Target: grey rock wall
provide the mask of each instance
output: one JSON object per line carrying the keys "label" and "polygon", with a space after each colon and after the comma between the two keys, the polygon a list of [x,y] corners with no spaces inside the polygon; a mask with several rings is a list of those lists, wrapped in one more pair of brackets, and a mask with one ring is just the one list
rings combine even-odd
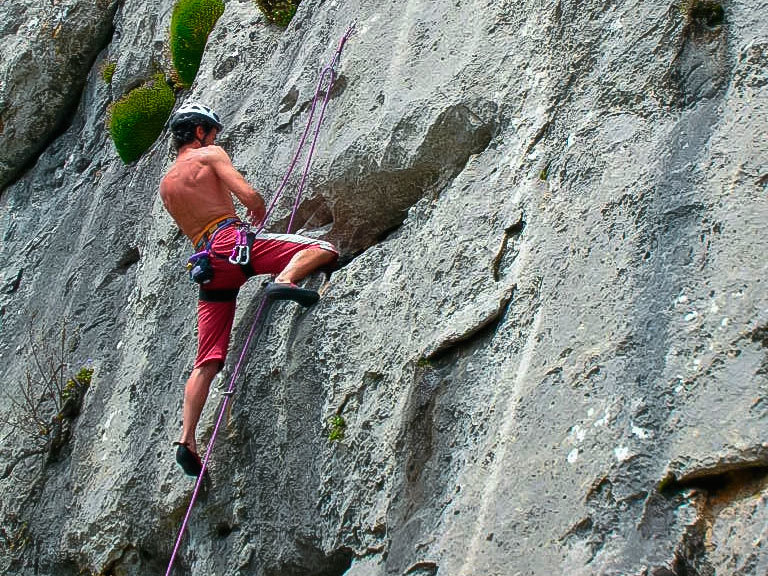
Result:
{"label": "grey rock wall", "polygon": [[[196,83],[182,98],[204,99],[217,109],[227,125],[220,139],[251,183],[272,196],[304,127],[318,75],[350,21],[357,20],[357,33],[345,48],[297,225],[337,243],[350,263],[330,277],[319,305],[303,312],[291,304],[273,305],[252,346],[174,574],[337,576],[342,575],[763,575],[768,567],[765,512],[768,495],[768,328],[764,224],[768,219],[767,5],[757,0],[727,3],[721,25],[684,15],[677,5],[657,2],[304,2],[287,31],[266,25],[253,2],[231,0],[211,36]],[[163,574],[193,485],[174,467],[171,443],[178,435],[182,388],[195,354],[194,293],[182,270],[189,248],[158,201],[157,185],[171,158],[164,139],[132,166],[122,166],[103,128],[105,107],[160,63],[172,3],[125,2],[117,8],[112,39],[90,71],[68,130],[48,145],[30,170],[0,195],[3,267],[0,278],[0,366],[11,398],[30,365],[27,327],[51,340],[67,317],[69,363],[76,368],[91,358],[96,373],[68,442],[54,454],[28,456],[30,438],[4,426],[0,462],[0,559],[9,575]],[[200,434],[210,438],[222,395],[260,300],[260,279],[253,279],[241,295],[230,360],[205,410]],[[110,87],[99,78],[98,61],[108,57],[119,63]],[[345,439],[329,443],[330,417],[346,421]],[[292,199],[289,191],[272,226],[285,226]],[[12,411],[11,400],[0,395],[0,413]]]}
{"label": "grey rock wall", "polygon": [[88,72],[96,56],[109,40],[117,3],[113,0],[59,0],[48,2],[34,2],[27,0],[14,0],[0,5],[0,39],[2,46],[0,57],[0,134],[3,144],[0,153],[0,188],[5,187],[26,168],[57,134],[67,127],[80,96]]}

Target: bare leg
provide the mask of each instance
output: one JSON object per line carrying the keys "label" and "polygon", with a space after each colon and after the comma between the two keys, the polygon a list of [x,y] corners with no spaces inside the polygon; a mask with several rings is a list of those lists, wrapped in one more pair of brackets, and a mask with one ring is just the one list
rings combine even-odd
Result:
{"label": "bare leg", "polygon": [[220,368],[220,361],[210,361],[193,370],[185,386],[183,413],[183,428],[180,443],[186,443],[191,451],[197,453],[197,447],[195,433],[201,414],[209,392],[210,384]]}
{"label": "bare leg", "polygon": [[318,268],[333,261],[337,257],[336,254],[325,249],[313,247],[301,251],[295,254],[279,275],[275,278],[275,282],[280,283],[296,283]]}

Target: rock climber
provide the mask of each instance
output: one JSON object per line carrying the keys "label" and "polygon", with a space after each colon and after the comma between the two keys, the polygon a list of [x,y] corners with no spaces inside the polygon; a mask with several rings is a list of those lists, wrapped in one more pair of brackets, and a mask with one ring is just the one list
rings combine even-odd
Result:
{"label": "rock climber", "polygon": [[[315,291],[297,287],[296,283],[317,269],[334,263],[339,256],[336,248],[327,242],[293,234],[258,234],[248,231],[247,223],[258,226],[265,217],[265,200],[234,167],[228,154],[213,142],[222,128],[218,115],[210,108],[198,103],[185,103],[171,116],[170,125],[177,158],[160,182],[160,195],[166,209],[195,248],[192,277],[201,282],[197,309],[198,337],[197,355],[184,391],[182,433],[176,449],[176,460],[186,474],[198,477],[202,467],[195,436],[197,425],[213,379],[224,365],[234,318],[237,292],[250,275],[269,274],[275,276],[265,289],[268,298],[293,300],[304,306],[313,305],[320,296]],[[233,195],[246,207],[247,222],[243,222],[236,214]]]}

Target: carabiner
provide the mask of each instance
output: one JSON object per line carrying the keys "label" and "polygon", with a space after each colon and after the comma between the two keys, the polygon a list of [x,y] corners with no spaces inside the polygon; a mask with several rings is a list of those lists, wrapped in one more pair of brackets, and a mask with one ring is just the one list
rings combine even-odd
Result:
{"label": "carabiner", "polygon": [[250,228],[248,224],[242,223],[238,229],[236,242],[228,261],[234,265],[247,265],[250,261],[250,252],[248,244],[248,233]]}
{"label": "carabiner", "polygon": [[247,244],[236,244],[233,249],[231,254],[229,258],[229,262],[234,265],[245,265],[249,263],[250,259],[250,252],[248,248]]}

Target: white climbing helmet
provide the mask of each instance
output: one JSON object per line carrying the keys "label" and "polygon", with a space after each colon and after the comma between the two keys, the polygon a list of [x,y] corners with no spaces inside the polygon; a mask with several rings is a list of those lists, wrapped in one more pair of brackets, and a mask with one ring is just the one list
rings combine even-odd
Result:
{"label": "white climbing helmet", "polygon": [[222,130],[223,126],[220,122],[219,117],[211,108],[202,104],[195,102],[183,104],[172,116],[170,122],[171,130],[175,130],[179,126],[189,120],[200,120],[205,121],[217,128],[218,130]]}

